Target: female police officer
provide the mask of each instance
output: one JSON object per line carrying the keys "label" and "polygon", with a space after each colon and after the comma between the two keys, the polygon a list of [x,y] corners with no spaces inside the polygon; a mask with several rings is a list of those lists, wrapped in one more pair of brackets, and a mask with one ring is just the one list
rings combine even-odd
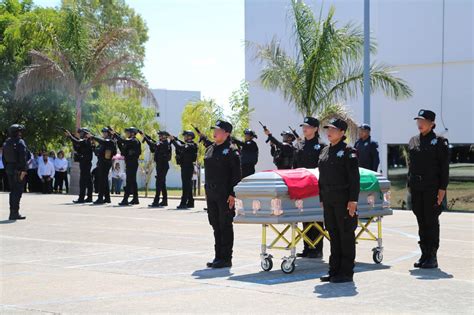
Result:
{"label": "female police officer", "polygon": [[437,251],[439,247],[439,216],[441,213],[441,204],[444,199],[449,178],[449,164],[448,141],[442,137],[436,135],[433,131],[435,127],[435,113],[429,110],[420,110],[415,118],[420,134],[411,138],[409,142],[409,165],[408,184],[411,194],[413,211],[418,221],[420,242],[419,242],[422,253],[421,258],[413,265],[418,268],[438,268],[437,255]]}
{"label": "female police officer", "polygon": [[330,266],[328,275],[321,277],[321,281],[334,283],[351,282],[353,278],[353,272],[355,257],[355,230],[357,226],[357,217],[356,212],[360,186],[360,177],[358,169],[358,161],[356,151],[344,142],[347,123],[340,119],[331,119],[328,125],[324,126],[327,131],[327,135],[330,145],[325,147],[320,154],[319,163],[319,172],[320,198],[324,211],[325,224],[330,236],[331,255],[329,261]]}

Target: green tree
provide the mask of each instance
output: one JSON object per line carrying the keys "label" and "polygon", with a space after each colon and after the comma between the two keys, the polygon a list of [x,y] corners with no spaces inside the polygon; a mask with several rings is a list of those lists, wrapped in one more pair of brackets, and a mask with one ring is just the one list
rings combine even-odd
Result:
{"label": "green tree", "polygon": [[233,125],[234,128],[233,133],[236,137],[241,137],[245,129],[249,128],[250,122],[250,114],[254,111],[249,105],[249,99],[248,84],[246,81],[242,81],[238,90],[233,91],[229,100],[230,107],[232,111],[232,113],[229,120]]}
{"label": "green tree", "polygon": [[[280,91],[286,100],[295,106],[296,110],[303,115],[317,115],[323,122],[335,114],[349,121],[351,135],[356,132],[356,126],[343,102],[363,91],[363,46],[364,36],[360,28],[350,23],[339,27],[334,19],[334,7],[330,8],[328,15],[323,20],[321,12],[317,20],[311,9],[302,1],[292,0],[292,15],[294,26],[295,41],[297,56],[293,57],[284,51],[276,39],[265,45],[249,43],[255,50],[256,58],[264,64],[260,77],[260,81],[264,88]],[[408,85],[401,79],[393,75],[393,69],[386,65],[373,63],[370,68],[371,86],[371,92],[383,91],[387,96],[397,100],[411,96],[412,92]],[[376,47],[372,40],[371,53],[376,53]]]}

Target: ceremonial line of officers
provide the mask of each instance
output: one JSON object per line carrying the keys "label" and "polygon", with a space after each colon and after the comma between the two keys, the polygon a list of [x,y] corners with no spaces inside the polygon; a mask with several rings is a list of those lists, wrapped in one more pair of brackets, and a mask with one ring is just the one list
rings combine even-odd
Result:
{"label": "ceremonial line of officers", "polygon": [[[301,125],[303,138],[299,138],[294,130],[281,132],[282,140],[276,139],[268,128],[264,127],[275,163],[279,169],[302,168],[319,168],[320,201],[324,211],[324,224],[330,236],[329,272],[320,281],[337,283],[353,281],[355,254],[355,232],[357,225],[357,204],[360,187],[359,166],[376,171],[379,165],[378,146],[370,137],[371,126],[364,124],[359,127],[359,139],[353,148],[346,143],[347,122],[337,118],[332,119],[324,126],[329,144],[320,142],[320,121],[313,117],[306,117]],[[133,127],[125,129],[125,138],[107,126],[102,131],[102,137],[93,136],[86,128],[79,129],[77,137],[66,131],[66,135],[73,143],[76,161],[80,162],[80,195],[76,203],[92,202],[92,184],[90,172],[93,152],[98,159],[99,194],[95,204],[110,203],[108,176],[117,147],[125,158],[126,172],[126,185],[124,198],[119,205],[139,204],[136,176],[141,148],[140,141],[136,138],[139,132],[154,154],[156,166],[156,195],[151,207],[167,207],[166,175],[171,157],[171,145],[175,146],[177,163],[181,166],[182,188],[183,192],[178,209],[194,207],[192,184],[193,165],[198,157],[194,131],[183,131],[183,142],[164,131],[158,131],[158,141]],[[201,143],[206,147],[204,162],[207,209],[209,222],[213,229],[215,241],[215,256],[206,266],[210,268],[231,267],[234,241],[233,220],[235,213],[235,197],[234,188],[242,178],[254,173],[259,151],[254,139],[258,137],[250,128],[244,131],[245,139],[241,141],[232,136],[233,125],[220,119],[213,127],[213,140],[208,139],[196,129]],[[414,266],[422,268],[436,268],[439,243],[439,217],[448,182],[449,173],[448,140],[434,133],[435,123],[435,113],[429,110],[420,110],[415,118],[419,133],[409,140],[409,163],[408,186],[412,196],[413,210],[418,222],[421,256]],[[25,129],[20,125],[12,125],[9,130],[10,136],[4,145],[3,161],[11,184],[10,203],[10,220],[26,219],[19,212],[19,205],[27,168],[26,158],[29,153],[22,136]],[[306,244],[299,257],[322,258],[323,241],[313,248]],[[307,235],[313,241],[320,235],[316,229],[311,229]]]}

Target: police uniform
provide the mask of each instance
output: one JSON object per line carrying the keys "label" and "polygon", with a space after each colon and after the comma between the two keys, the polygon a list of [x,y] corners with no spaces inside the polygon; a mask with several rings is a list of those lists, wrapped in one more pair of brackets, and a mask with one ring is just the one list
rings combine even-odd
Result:
{"label": "police uniform", "polygon": [[[167,173],[169,169],[169,162],[171,159],[172,151],[170,142],[168,140],[162,141],[156,141],[147,135],[143,135],[145,140],[149,146],[151,152],[154,153],[154,159],[156,166],[156,193],[153,202],[149,207],[162,207],[168,205],[167,193],[166,180]],[[170,136],[166,131],[159,131],[158,134],[160,136]],[[160,196],[162,193],[162,200],[160,204]]]}
{"label": "police uniform", "polygon": [[26,173],[28,169],[27,163],[30,155],[25,142],[21,137],[21,133],[26,129],[21,125],[15,124],[9,127],[9,137],[3,145],[3,154],[2,159],[8,179],[10,187],[9,201],[10,211],[9,220],[21,220],[26,218],[20,215],[19,211],[20,207],[20,202],[24,188],[26,176],[21,177],[22,172]]}
{"label": "police uniform", "polygon": [[[360,139],[355,142],[354,147],[357,150],[359,162],[359,167],[360,167],[374,171],[378,171],[378,167],[380,162],[378,148],[378,142],[372,141],[370,135],[366,140]],[[371,127],[367,124],[362,124],[359,128],[364,130],[371,131]]]}
{"label": "police uniform", "polygon": [[[318,168],[319,157],[322,150],[326,145],[324,143],[320,143],[319,138],[319,134],[317,134],[311,139],[303,139],[295,145],[295,151],[294,168]],[[303,252],[298,254],[298,257],[318,258],[322,257],[323,245],[323,238],[314,248],[310,248],[310,246],[304,241],[304,248]],[[319,128],[319,121],[313,117],[305,117],[303,124],[299,125],[301,127],[305,125]],[[320,236],[320,232],[313,226],[306,234],[313,242]],[[303,223],[303,227],[305,230],[310,223]],[[323,222],[318,222],[319,226],[323,226]]]}
{"label": "police uniform", "polygon": [[[96,172],[98,187],[98,199],[93,203],[96,204],[110,203],[110,189],[108,181],[109,172],[112,165],[112,158],[117,152],[116,143],[110,138],[102,138],[94,136],[93,135],[93,139],[98,142],[98,146],[95,147],[95,153],[98,159],[97,163]],[[110,133],[110,130],[107,128],[103,128],[101,132],[106,132]]]}
{"label": "police uniform", "polygon": [[[330,236],[331,255],[329,261],[329,272],[328,276],[322,277],[321,281],[342,282],[352,281],[355,257],[356,253],[355,248],[355,230],[357,226],[357,215],[350,217],[347,206],[349,202],[357,202],[360,189],[360,178],[356,150],[345,143],[343,139],[335,145],[326,146],[321,152],[319,162],[319,176],[320,198],[324,208],[324,212],[325,226]],[[342,119],[332,119],[325,128],[333,127],[342,130],[347,130],[347,125]]]}
{"label": "police uniform", "polygon": [[268,140],[271,144],[271,154],[273,157],[274,164],[277,166],[277,169],[292,169],[294,161],[294,147],[292,143],[294,140],[294,136],[291,132],[287,131],[283,131],[281,134],[282,137],[288,137],[290,140],[287,142],[280,142],[271,134],[268,135]]}
{"label": "police uniform", "polygon": [[[255,173],[255,166],[258,161],[259,150],[257,144],[254,140],[248,140],[242,141],[232,137],[232,142],[237,145],[240,151],[241,159],[242,178],[244,178]],[[245,129],[244,134],[252,136],[253,138],[257,138],[257,136],[253,130],[249,129]]]}
{"label": "police uniform", "polygon": [[[75,151],[74,157],[74,161],[79,162],[80,169],[80,173],[79,186],[80,187],[78,200],[73,202],[78,203],[93,202],[92,197],[93,191],[91,171],[93,152],[94,148],[91,140],[86,138],[85,139],[85,134],[91,132],[86,128],[81,128],[77,130],[80,135],[80,138],[77,138],[70,134],[69,133],[68,137],[72,142],[74,151]],[[87,198],[85,199],[86,194]]]}
{"label": "police uniform", "polygon": [[[115,138],[121,153],[124,157],[125,161],[126,183],[124,197],[122,201],[118,204],[123,206],[127,205],[132,204],[132,205],[139,204],[138,192],[137,177],[137,173],[139,162],[139,158],[141,154],[141,145],[140,141],[136,137],[137,132],[138,134],[138,129],[134,127],[125,128],[125,132],[131,133],[131,137],[127,139],[122,138],[119,134],[115,134]],[[129,204],[128,199],[131,194],[133,197]]]}
{"label": "police uniform", "polygon": [[177,164],[181,166],[182,195],[180,203],[177,208],[179,209],[192,208],[194,207],[194,201],[192,189],[192,178],[194,170],[194,163],[197,159],[197,145],[193,140],[195,136],[194,132],[190,131],[184,131],[182,135],[185,136],[190,136],[193,138],[184,142],[177,139],[176,138],[172,140],[172,144],[175,146],[176,152],[176,158]]}
{"label": "police uniform", "polygon": [[[215,256],[214,261],[207,264],[208,267],[219,268],[231,266],[234,239],[233,226],[233,218],[235,215],[235,208],[230,209],[228,202],[229,196],[235,196],[234,188],[241,179],[240,155],[236,146],[232,144],[231,140],[229,137],[225,142],[219,145],[215,143],[211,145],[207,146],[204,159],[205,173],[205,181],[207,208],[209,223],[213,227],[215,243]],[[231,124],[227,122],[218,120],[214,128],[220,128],[231,134],[233,128]]]}
{"label": "police uniform", "polygon": [[[448,140],[440,136],[438,136],[431,130],[427,135],[420,134],[411,138],[409,142],[409,164],[408,185],[410,190],[413,210],[418,222],[419,230],[419,243],[422,253],[420,260],[415,263],[415,267],[428,268],[435,268],[438,266],[437,259],[437,251],[439,247],[439,236],[440,232],[439,217],[442,211],[442,207],[437,202],[438,190],[446,190],[449,180],[449,159]],[[416,119],[424,119],[435,122],[435,113],[428,110],[420,110]]]}

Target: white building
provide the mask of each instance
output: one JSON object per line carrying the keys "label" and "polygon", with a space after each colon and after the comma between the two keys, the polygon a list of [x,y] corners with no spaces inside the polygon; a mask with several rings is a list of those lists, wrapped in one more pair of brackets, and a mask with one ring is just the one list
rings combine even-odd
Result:
{"label": "white building", "polygon": [[[433,0],[377,1],[371,0],[371,31],[378,44],[378,54],[371,59],[394,66],[398,71],[397,75],[406,80],[414,92],[413,97],[407,100],[396,102],[379,94],[371,95],[371,122],[373,139],[379,142],[382,168],[383,172],[387,173],[387,144],[405,144],[417,131],[413,120],[419,108],[430,109],[437,113],[437,133],[443,133],[453,144],[474,144],[474,126],[473,75],[474,71],[473,30],[474,0]],[[290,0],[245,0],[245,40],[257,43],[267,43],[274,37],[280,39],[282,44],[286,46],[288,54],[294,52]],[[292,111],[280,93],[266,91],[260,85],[258,79],[261,67],[255,60],[251,51],[246,51],[246,80],[250,83],[249,92],[250,107],[255,108],[251,121],[253,129],[260,131],[259,119],[263,122],[275,133],[287,128],[288,124],[298,126],[303,116]],[[324,5],[324,12],[328,11],[331,4],[335,6],[335,19],[342,24],[351,21],[363,25],[363,0],[325,0]],[[258,170],[274,168],[268,146],[264,142],[264,137],[259,137],[260,155]],[[361,122],[363,118],[363,100],[362,95],[357,99],[348,101],[347,105],[351,108],[356,119]],[[306,0],[318,16],[322,1]]]}

